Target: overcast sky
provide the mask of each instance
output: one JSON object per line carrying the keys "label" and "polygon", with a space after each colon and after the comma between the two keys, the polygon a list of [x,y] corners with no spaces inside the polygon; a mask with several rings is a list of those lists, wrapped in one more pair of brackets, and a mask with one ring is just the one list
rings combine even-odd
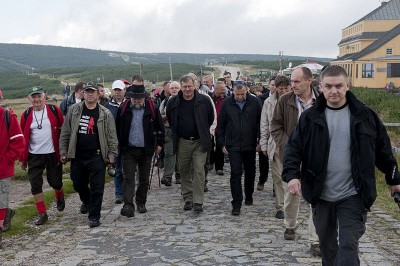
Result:
{"label": "overcast sky", "polygon": [[0,26],[0,43],[19,43],[53,45],[130,52],[234,53],[257,54],[277,54],[281,50],[286,55],[293,55],[327,57],[335,57],[339,54],[337,45],[341,38],[341,30],[380,6],[380,0],[200,0],[51,0],[0,0],[1,7]]}

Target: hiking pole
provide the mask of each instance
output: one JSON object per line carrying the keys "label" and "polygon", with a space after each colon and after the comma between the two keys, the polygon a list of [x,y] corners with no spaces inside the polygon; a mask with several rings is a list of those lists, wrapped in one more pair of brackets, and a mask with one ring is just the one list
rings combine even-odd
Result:
{"label": "hiking pole", "polygon": [[154,155],[152,161],[151,173],[150,175],[149,186],[148,190],[152,189],[151,188],[151,185],[153,174],[156,161],[156,155]]}

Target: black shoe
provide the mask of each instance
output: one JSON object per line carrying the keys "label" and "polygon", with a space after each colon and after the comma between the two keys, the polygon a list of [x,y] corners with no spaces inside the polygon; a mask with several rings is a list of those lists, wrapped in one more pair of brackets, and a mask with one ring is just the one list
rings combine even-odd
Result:
{"label": "black shoe", "polygon": [[245,201],[245,205],[253,205],[253,198],[246,198]]}
{"label": "black shoe", "polygon": [[128,217],[129,218],[134,217],[134,206],[124,205],[120,212],[121,215],[124,216]]}
{"label": "black shoe", "polygon": [[93,218],[91,220],[90,218],[88,224],[90,228],[99,227],[101,223],[100,223],[99,219]]}
{"label": "black shoe", "polygon": [[39,213],[38,217],[35,221],[35,225],[40,226],[38,225],[42,225],[48,221],[48,217],[47,213]]}
{"label": "black shoe", "polygon": [[234,206],[231,213],[233,216],[239,216],[240,214],[240,207],[236,206]]}
{"label": "black shoe", "polygon": [[11,227],[11,221],[14,215],[15,215],[15,211],[9,208],[7,208],[6,211],[6,215],[4,219],[3,226],[3,230],[2,228],[3,232],[4,232],[8,231]]}
{"label": "black shoe", "polygon": [[264,184],[260,183],[258,183],[257,186],[257,190],[259,191],[263,191],[264,189]]}
{"label": "black shoe", "polygon": [[284,212],[281,210],[277,211],[277,212],[275,216],[275,218],[280,219],[284,219],[285,217]]}
{"label": "black shoe", "polygon": [[207,186],[207,184],[205,184],[204,188],[204,192],[208,192],[209,190]]}
{"label": "black shoe", "polygon": [[161,179],[161,184],[163,184],[168,187],[171,186],[172,186],[171,181],[167,179]]}
{"label": "black shoe", "polygon": [[193,207],[193,203],[191,201],[187,201],[187,203],[186,201],[183,209],[186,210],[184,211],[191,210]]}
{"label": "black shoe", "polygon": [[88,204],[82,203],[80,207],[80,210],[81,214],[87,214],[89,210],[89,208]]}
{"label": "black shoe", "polygon": [[137,209],[139,213],[146,213],[147,211],[146,207],[144,206],[146,205],[137,205]]}
{"label": "black shoe", "polygon": [[194,213],[202,213],[203,211],[203,209],[202,204],[194,203],[193,208]]}
{"label": "black shoe", "polygon": [[65,208],[65,201],[64,197],[57,199],[57,210],[60,212],[64,210]]}
{"label": "black shoe", "polygon": [[116,197],[114,202],[116,203],[114,204],[122,204],[123,202],[123,198],[121,196],[117,196],[119,197]]}

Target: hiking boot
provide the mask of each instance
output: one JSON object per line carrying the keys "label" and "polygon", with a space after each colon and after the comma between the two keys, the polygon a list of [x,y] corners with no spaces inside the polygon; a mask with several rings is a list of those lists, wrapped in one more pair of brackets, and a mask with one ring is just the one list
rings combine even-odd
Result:
{"label": "hiking boot", "polygon": [[168,187],[172,186],[171,181],[167,179],[163,179],[165,178],[161,179],[161,184],[163,184],[167,187]]}
{"label": "hiking boot", "polygon": [[80,207],[80,213],[83,214],[87,214],[89,210],[89,208],[88,204],[82,203]]}
{"label": "hiking boot", "polygon": [[264,184],[260,183],[258,183],[257,186],[257,190],[259,191],[263,191],[264,189]]}
{"label": "hiking boot", "polygon": [[250,206],[248,205],[253,205],[253,198],[246,198],[245,201],[245,205]]}
{"label": "hiking boot", "polygon": [[194,213],[197,213],[198,214],[203,212],[203,209],[202,204],[194,203],[193,208]]}
{"label": "hiking boot", "polygon": [[8,231],[11,227],[11,221],[14,215],[15,215],[15,211],[9,208],[6,208],[6,215],[4,219],[3,226],[2,231],[3,229],[3,233],[4,232]]}
{"label": "hiking boot", "polygon": [[63,195],[62,197],[57,199],[57,210],[60,212],[64,210],[65,208],[65,199]]}
{"label": "hiking boot", "polygon": [[48,216],[46,212],[44,213],[40,213],[39,212],[38,217],[35,221],[35,225],[40,226],[38,225],[42,225],[48,221]]}
{"label": "hiking boot", "polygon": [[240,206],[234,206],[232,209],[231,215],[232,214],[234,216],[239,216],[240,214]]}
{"label": "hiking boot", "polygon": [[192,201],[187,201],[187,203],[186,201],[183,209],[186,210],[184,211],[191,210],[193,208],[193,204]]}
{"label": "hiking boot", "polygon": [[287,240],[295,240],[295,233],[294,229],[286,229],[284,233],[284,239]]}
{"label": "hiking boot", "polygon": [[134,217],[134,206],[130,206],[125,204],[121,210],[120,213],[123,216],[125,216],[129,218]]}
{"label": "hiking boot", "polygon": [[137,209],[139,213],[146,213],[147,211],[146,207],[144,206],[146,205],[137,205]]}
{"label": "hiking boot", "polygon": [[319,244],[311,244],[310,249],[310,253],[311,251],[312,256],[317,256],[321,257],[321,253]]}
{"label": "hiking boot", "polygon": [[281,210],[280,210],[276,212],[275,218],[280,219],[284,219],[285,217],[284,212]]}
{"label": "hiking boot", "polygon": [[217,170],[216,173],[218,175],[224,175],[224,174],[223,170]]}
{"label": "hiking boot", "polygon": [[114,204],[122,204],[123,202],[123,198],[120,196],[118,196],[116,197],[114,202],[116,203]]}
{"label": "hiking boot", "polygon": [[179,174],[175,173],[175,181],[176,179],[175,184],[181,184],[180,174],[178,173]]}
{"label": "hiking boot", "polygon": [[99,227],[101,223],[100,223],[99,219],[93,218],[91,220],[90,218],[88,224],[90,228]]}

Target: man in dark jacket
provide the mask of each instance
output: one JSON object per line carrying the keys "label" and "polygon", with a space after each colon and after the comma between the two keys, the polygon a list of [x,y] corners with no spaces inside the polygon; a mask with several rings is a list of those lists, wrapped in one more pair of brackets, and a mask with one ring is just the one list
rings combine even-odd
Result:
{"label": "man in dark jacket", "polygon": [[66,116],[69,108],[74,104],[80,102],[82,102],[81,101],[83,97],[83,90],[85,83],[81,82],[77,82],[79,83],[76,83],[74,93],[71,95],[63,99],[60,105],[61,113],[62,111],[63,116]]}
{"label": "man in dark jacket", "polygon": [[[123,195],[124,205],[121,211],[121,215],[133,218],[135,209],[133,199],[136,194],[136,199],[137,209],[139,213],[147,213],[145,205],[147,198],[147,194],[149,183],[149,179],[151,164],[151,160],[154,153],[159,154],[164,143],[164,126],[159,111],[146,92],[144,85],[131,85],[126,91],[125,96],[131,99],[124,102],[119,108],[116,121],[117,133],[122,160],[123,178]],[[135,194],[135,172],[137,165],[139,170],[139,185]]]}
{"label": "man in dark jacket", "polygon": [[231,169],[231,175],[230,182],[232,197],[232,215],[239,215],[243,199],[241,180],[244,167],[245,173],[244,185],[245,193],[245,205],[253,205],[253,198],[256,163],[256,150],[260,134],[260,127],[261,105],[260,100],[248,93],[245,81],[234,81],[233,96],[229,97],[224,101],[221,109],[218,123],[217,140],[219,146],[225,154],[229,154]]}
{"label": "man in dark jacket", "polygon": [[[288,184],[288,189],[291,194],[296,195],[302,194],[305,200],[312,204],[313,212],[313,218],[319,239],[323,265],[359,265],[358,248],[359,240],[364,233],[367,214],[376,197],[375,166],[385,174],[387,184],[391,186],[391,193],[400,192],[400,175],[397,169],[397,163],[392,153],[390,140],[382,123],[376,113],[359,101],[349,90],[349,82],[346,70],[339,66],[329,66],[322,72],[320,88],[323,94],[318,97],[315,105],[301,115],[298,124],[291,135],[285,148],[283,174],[283,178]],[[339,246],[337,239],[339,235]]]}
{"label": "man in dark jacket", "polygon": [[[183,76],[180,80],[181,86],[181,90],[177,96],[171,97],[168,103],[166,113],[172,132],[174,147],[173,146],[174,154],[177,153],[181,178],[181,187],[183,199],[185,203],[184,210],[189,210],[193,209],[195,213],[201,213],[203,209],[205,178],[204,166],[208,152],[212,147],[210,131],[210,127],[214,120],[214,112],[212,102],[208,97],[199,93],[195,89],[195,80],[190,76]],[[193,171],[190,170],[193,165]]]}

